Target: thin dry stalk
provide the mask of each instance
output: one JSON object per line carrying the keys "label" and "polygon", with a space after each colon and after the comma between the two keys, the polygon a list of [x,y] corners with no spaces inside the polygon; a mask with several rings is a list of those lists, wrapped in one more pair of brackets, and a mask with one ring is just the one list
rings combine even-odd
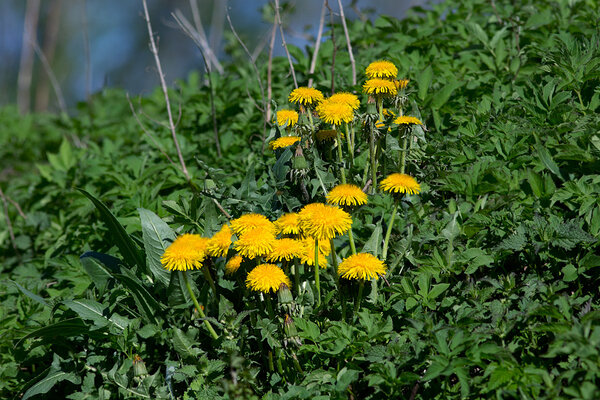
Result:
{"label": "thin dry stalk", "polygon": [[199,40],[194,39],[200,36],[193,28],[189,22],[178,9],[172,15],[175,20],[183,31],[195,42],[201,53],[204,64],[207,74],[207,78],[209,89],[209,94],[211,109],[211,113],[213,126],[213,130],[216,147],[218,157],[222,157],[218,128],[216,117],[216,111],[214,99],[215,94],[213,88],[210,62],[207,57]]}
{"label": "thin dry stalk", "polygon": [[146,0],[142,0],[144,10],[144,14],[149,36],[152,54],[153,54],[166,104],[169,126],[176,149],[181,166],[182,171],[189,183],[191,179],[181,152],[176,133],[175,126],[173,120],[168,91],[158,54],[158,50],[155,41],[147,6]]}
{"label": "thin dry stalk", "polygon": [[67,115],[67,110],[66,105],[63,94],[58,81],[46,57],[35,41],[31,41],[31,45],[40,60],[45,71],[52,86],[58,101],[59,107],[63,114]]}
{"label": "thin dry stalk", "polygon": [[217,50],[221,43],[221,39],[223,34],[224,28],[224,24],[225,14],[227,13],[228,5],[228,0],[213,0],[213,14],[211,18],[211,25],[209,34],[210,48]]}
{"label": "thin dry stalk", "polygon": [[278,20],[274,19],[274,23],[271,32],[271,36],[269,45],[269,49],[267,69],[267,102],[266,119],[271,122],[271,115],[272,109],[271,111],[272,88],[272,65],[274,45],[276,34],[276,26]]}
{"label": "thin dry stalk", "polygon": [[338,0],[338,4],[340,11],[340,15],[345,36],[347,44],[349,56],[351,64],[352,72],[352,84],[354,87],[357,83],[356,72],[356,65],[354,57],[351,43],[347,26],[344,13],[344,9],[341,0]]}
{"label": "thin dry stalk", "polygon": [[[50,4],[49,9],[49,13],[46,19],[46,24],[42,49],[44,54],[45,54],[49,64],[53,61],[57,43],[58,32],[60,25],[60,21],[62,0],[53,0]],[[48,106],[50,90],[48,79],[39,79],[35,95],[35,111],[43,111],[47,110]]]}
{"label": "thin dry stalk", "polygon": [[331,75],[331,95],[333,95],[335,91],[335,71],[336,49],[335,36],[333,11],[329,5],[328,0],[325,0],[325,6],[329,11],[330,19],[330,23],[331,37],[333,48],[332,54]]}
{"label": "thin dry stalk", "polygon": [[289,62],[290,70],[294,83],[295,88],[298,88],[298,86],[294,68],[290,53],[289,52],[283,31],[282,22],[279,10],[279,0],[275,0],[275,19],[278,23],[281,36],[282,42],[284,48]]}
{"label": "thin dry stalk", "polygon": [[27,217],[22,210],[19,204],[8,196],[5,196],[8,201],[16,208],[19,214],[23,219],[27,219]]}
{"label": "thin dry stalk", "polygon": [[17,85],[17,102],[20,113],[26,113],[30,111],[30,95],[32,80],[34,60],[34,50],[31,44],[36,41],[38,21],[39,22],[40,0],[27,0],[26,11],[23,32],[23,38],[20,62]]}
{"label": "thin dry stalk", "polygon": [[219,74],[223,74],[224,70],[222,66],[209,44],[202,24],[197,2],[196,0],[191,0],[189,1],[195,28],[195,30],[189,30],[194,33],[192,40],[194,40],[203,53],[203,57],[207,55],[209,64],[217,70]]}
{"label": "thin dry stalk", "polygon": [[86,93],[86,99],[90,102],[91,90],[91,60],[90,51],[89,30],[89,26],[87,16],[87,9],[86,0],[82,0],[83,4],[82,9],[82,17],[83,31],[84,45],[85,67]]}
{"label": "thin dry stalk", "polygon": [[8,211],[8,206],[5,195],[4,194],[1,188],[0,189],[0,197],[2,200],[4,207],[4,211],[8,229],[9,235],[10,236],[12,245],[16,253],[18,250],[16,243],[16,240],[13,229],[12,225]]}
{"label": "thin dry stalk", "polygon": [[[234,36],[245,52],[249,58],[254,69],[259,86],[261,94],[261,99],[263,111],[267,109],[267,107],[264,88],[257,65],[253,59],[251,54],[246,46],[237,33],[232,23],[228,10],[226,10],[226,16],[231,30]],[[264,153],[266,134],[266,125],[268,121],[265,114],[265,118],[263,121],[263,129],[261,138],[262,142],[262,150]]]}
{"label": "thin dry stalk", "polygon": [[312,87],[313,82],[314,80],[312,76],[314,73],[316,66],[317,58],[320,47],[324,25],[325,16],[326,10],[326,0],[324,0],[322,6],[321,13],[316,41],[315,40],[314,52],[312,57],[310,66],[309,71],[310,78],[308,83],[308,87]]}
{"label": "thin dry stalk", "polygon": [[145,127],[139,118],[130,99],[128,92],[126,96],[131,111],[138,124],[142,130],[144,134],[148,136],[159,151],[165,156],[169,163],[175,167],[176,169],[180,170],[179,166],[175,163],[163,149],[154,137]]}

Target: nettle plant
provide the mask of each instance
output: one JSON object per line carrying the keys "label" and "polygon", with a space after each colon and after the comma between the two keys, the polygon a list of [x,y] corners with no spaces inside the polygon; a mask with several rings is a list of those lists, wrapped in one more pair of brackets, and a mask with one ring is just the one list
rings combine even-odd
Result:
{"label": "nettle plant", "polygon": [[[166,249],[160,260],[163,267],[178,275],[207,331],[214,340],[233,335],[220,321],[211,320],[210,315],[225,291],[214,282],[213,275],[223,277],[229,298],[242,308],[237,312],[252,312],[251,329],[264,333],[267,326],[274,329],[266,338],[266,363],[263,367],[285,382],[298,383],[304,379],[304,369],[316,367],[312,362],[306,366],[296,353],[310,351],[298,335],[297,320],[303,333],[311,329],[317,319],[323,327],[329,323],[357,323],[360,314],[365,286],[370,284],[372,293],[391,283],[386,278],[389,241],[400,202],[412,204],[422,188],[413,176],[406,174],[408,155],[414,142],[413,127],[422,128],[422,122],[416,117],[403,114],[408,99],[407,80],[397,80],[397,67],[389,61],[375,61],[366,68],[366,81],[362,87],[369,100],[362,110],[358,96],[348,92],[337,92],[326,99],[320,90],[309,87],[299,87],[290,92],[289,101],[299,109],[278,109],[276,116],[279,137],[269,143],[279,161],[291,164],[289,180],[300,186],[304,185],[303,178],[311,173],[309,164],[327,165],[336,172],[337,177],[329,191],[321,180],[324,202],[313,202],[290,211],[278,210],[280,216],[273,221],[260,213],[248,213],[228,221],[210,238],[192,232],[181,234]],[[377,254],[379,245],[370,246],[371,251],[358,251],[361,238],[355,237],[352,227],[358,209],[369,206],[369,194],[374,195],[379,191],[393,200],[381,254]],[[389,135],[396,135],[397,157],[385,157]],[[210,292],[205,305],[199,303],[191,282]],[[282,336],[284,345],[273,339]],[[305,187],[299,193],[308,198]],[[342,249],[347,257],[341,257],[338,249]],[[189,273],[200,269],[200,276]],[[378,185],[378,176],[386,176]],[[222,271],[214,270],[215,266],[222,266]]]}

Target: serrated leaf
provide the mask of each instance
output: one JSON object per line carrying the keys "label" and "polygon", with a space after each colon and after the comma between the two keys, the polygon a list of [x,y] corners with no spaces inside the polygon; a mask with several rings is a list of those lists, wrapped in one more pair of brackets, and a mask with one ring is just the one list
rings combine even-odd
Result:
{"label": "serrated leaf", "polygon": [[170,273],[163,268],[160,260],[166,249],[176,237],[175,232],[159,217],[155,213],[143,208],[138,208],[142,229],[142,236],[144,243],[144,247],[146,255],[146,262],[148,267],[155,279],[165,286],[168,286],[170,278]]}
{"label": "serrated leaf", "polygon": [[122,331],[129,325],[120,318],[106,316],[104,311],[105,307],[101,304],[95,301],[88,299],[78,299],[76,300],[68,300],[63,302],[64,305],[78,314],[83,320],[91,320],[97,327],[103,327],[108,325],[113,326]]}
{"label": "serrated leaf", "polygon": [[382,228],[380,222],[374,229],[370,237],[364,245],[362,251],[362,252],[366,253],[370,253],[377,257],[382,238]]}
{"label": "serrated leaf", "polygon": [[49,306],[47,302],[41,297],[33,293],[16,282],[11,280],[7,280],[13,283],[22,294],[23,294],[34,301],[46,307],[48,307]]}
{"label": "serrated leaf", "polygon": [[194,343],[180,328],[174,328],[173,343],[175,349],[182,357],[187,358],[187,357],[194,358],[198,358],[199,355],[203,353],[201,349],[194,347]]}

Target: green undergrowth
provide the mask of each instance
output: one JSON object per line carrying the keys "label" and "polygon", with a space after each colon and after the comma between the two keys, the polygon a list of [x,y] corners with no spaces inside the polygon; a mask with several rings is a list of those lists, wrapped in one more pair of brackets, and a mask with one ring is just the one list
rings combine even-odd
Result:
{"label": "green undergrowth", "polygon": [[[334,88],[362,95],[362,71],[372,60],[389,59],[409,81],[407,113],[424,121],[410,154],[408,172],[421,183],[422,193],[413,201],[403,203],[391,237],[386,279],[366,284],[362,310],[345,320],[340,318],[333,275],[323,277],[324,307],[317,309],[308,299],[295,319],[299,372],[292,363],[269,369],[269,352],[290,354],[283,318],[265,318],[257,301],[246,301],[235,292],[242,284],[224,276],[222,258],[215,265],[219,298],[212,302],[201,272],[194,275],[194,285],[220,338],[214,341],[196,314],[181,283],[161,269],[162,239],[190,231],[209,236],[227,221],[217,204],[234,217],[254,211],[273,219],[308,202],[323,201],[323,187],[330,190],[336,181],[336,166],[307,155],[307,170],[295,175],[289,150],[276,157],[266,145],[279,131],[263,119],[261,90],[251,65],[233,40],[228,46],[232,58],[223,75],[211,75],[221,156],[217,155],[208,81],[197,73],[178,83],[170,94],[176,109],[181,108],[177,132],[194,187],[183,176],[166,122],[162,91],[130,100],[146,132],[137,124],[123,90],[106,90],[79,106],[72,116],[36,115],[19,116],[13,106],[0,110],[0,186],[6,198],[0,218],[0,398],[37,398],[320,399],[484,399],[596,399],[600,397],[600,317],[598,296],[600,213],[600,17],[596,1],[523,1],[519,2],[446,1],[430,10],[412,9],[403,21],[381,16],[373,22],[352,21],[349,25],[359,81],[354,88],[341,25],[336,27]],[[358,211],[353,228],[359,249],[380,255],[392,201],[379,193]],[[285,108],[292,85],[287,58],[273,59],[273,108]],[[333,43],[326,39],[319,52],[314,85],[325,93],[331,91]],[[290,48],[298,81],[306,85],[313,49]],[[390,133],[384,156],[395,161],[399,144]],[[267,86],[266,54],[259,61],[262,86]],[[366,164],[366,154],[356,158],[357,166]]]}

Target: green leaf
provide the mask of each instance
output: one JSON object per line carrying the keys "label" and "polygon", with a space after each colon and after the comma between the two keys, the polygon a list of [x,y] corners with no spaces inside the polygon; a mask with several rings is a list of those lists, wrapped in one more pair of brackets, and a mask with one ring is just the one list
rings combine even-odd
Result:
{"label": "green leaf", "polygon": [[108,325],[113,326],[119,330],[124,330],[128,324],[124,322],[122,318],[118,318],[116,315],[109,317],[105,315],[105,307],[101,304],[95,301],[88,299],[79,299],[75,300],[68,300],[63,302],[64,305],[78,314],[83,320],[91,320],[97,327],[103,327]]}
{"label": "green leaf", "polygon": [[450,285],[451,284],[444,283],[442,284],[438,284],[434,285],[427,295],[428,298],[434,300],[432,299],[436,299],[440,294],[447,290]]}
{"label": "green leaf", "polygon": [[448,101],[454,90],[461,86],[461,82],[454,81],[446,85],[434,95],[431,105],[431,108],[438,109],[444,105]]}
{"label": "green leaf", "polygon": [[92,281],[98,290],[101,295],[104,291],[108,282],[112,277],[111,270],[106,266],[91,254],[91,252],[87,252],[79,258],[83,268],[90,277]]}
{"label": "green leaf", "polygon": [[546,148],[540,144],[536,144],[535,148],[536,148],[539,157],[542,162],[552,173],[556,175],[563,180],[564,180],[562,175],[558,166]]}
{"label": "green leaf", "polygon": [[142,234],[146,256],[146,262],[149,269],[156,280],[165,286],[169,285],[170,273],[163,268],[160,260],[169,244],[176,238],[175,232],[159,217],[154,213],[143,208],[138,208],[142,227]]}
{"label": "green leaf", "polygon": [[74,373],[70,372],[65,372],[60,370],[56,371],[51,369],[47,375],[32,386],[25,392],[21,400],[26,400],[36,395],[40,394],[44,394],[48,392],[55,384],[64,380],[68,380],[72,382],[76,381],[77,377]]}
{"label": "green leaf", "polygon": [[421,100],[425,100],[428,91],[433,77],[433,72],[431,66],[428,66],[419,76],[417,79],[418,92],[418,96]]}
{"label": "green leaf", "polygon": [[146,321],[154,324],[158,323],[155,317],[156,314],[161,314],[163,310],[161,306],[134,275],[114,274],[114,277],[126,287],[127,287],[133,296],[139,311],[142,313]]}
{"label": "green leaf", "polygon": [[67,319],[45,326],[27,334],[20,339],[15,346],[19,346],[20,342],[28,338],[47,338],[70,337],[77,336],[88,332],[89,328],[81,318],[72,318],[71,319]]}
{"label": "green leaf", "polygon": [[49,307],[48,303],[41,297],[33,293],[16,282],[11,280],[8,280],[13,283],[21,293],[38,303],[46,307]]}
{"label": "green leaf", "polygon": [[99,200],[85,190],[79,188],[77,189],[90,200],[99,211],[104,222],[107,226],[112,235],[114,243],[119,249],[126,263],[130,266],[138,266],[143,271],[147,271],[147,269],[142,255],[135,243],[127,233],[124,228],[105,205]]}
{"label": "green leaf", "polygon": [[374,229],[370,237],[363,247],[362,252],[374,254],[372,255],[377,256],[381,244],[382,236],[382,230],[381,223],[378,223]]}
{"label": "green leaf", "polygon": [[175,328],[173,338],[173,345],[175,349],[182,357],[187,358],[193,358],[197,359],[203,352],[198,347],[194,347],[194,343],[180,328]]}
{"label": "green leaf", "polygon": [[360,372],[359,370],[349,369],[347,367],[343,367],[337,375],[336,390],[339,392],[345,391],[351,383],[355,381],[359,378]]}
{"label": "green leaf", "polygon": [[563,278],[564,282],[571,282],[577,279],[578,275],[578,272],[576,267],[571,264],[569,264],[562,268]]}

